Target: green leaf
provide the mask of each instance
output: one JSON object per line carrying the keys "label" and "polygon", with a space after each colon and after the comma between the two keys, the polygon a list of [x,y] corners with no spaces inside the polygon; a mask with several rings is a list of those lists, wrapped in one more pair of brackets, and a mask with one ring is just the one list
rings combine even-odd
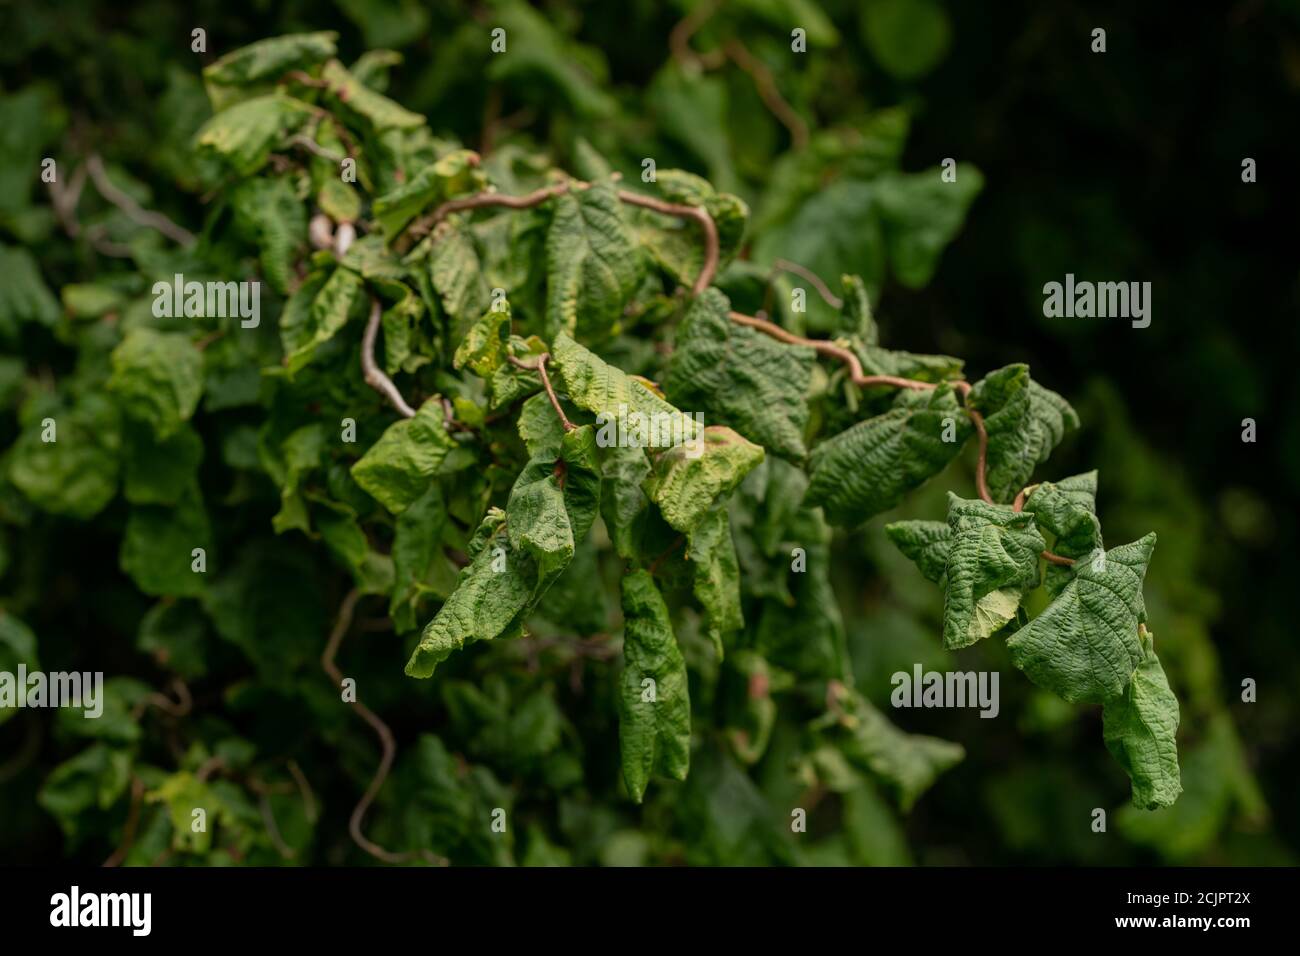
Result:
{"label": "green leaf", "polygon": [[991,373],[972,387],[969,404],[983,414],[988,437],[986,480],[994,500],[1008,501],[1026,484],[1036,466],[1046,460],[1068,430],[1079,427],[1079,419],[1072,407],[1059,395],[1030,380],[1028,365],[1013,364]]}
{"label": "green leaf", "polygon": [[458,369],[468,366],[479,377],[488,379],[507,362],[511,323],[511,313],[507,304],[503,310],[489,310],[471,326],[456,350],[453,365]]}
{"label": "green leaf", "polygon": [[[928,392],[911,391],[900,394],[893,410],[858,423],[817,446],[811,455],[811,480],[808,493],[808,503],[821,506],[832,523],[853,527],[901,502],[904,495],[938,473],[956,456],[973,429],[949,386],[943,386]],[[944,430],[949,427],[956,441],[943,441]]]}
{"label": "green leaf", "polygon": [[56,440],[47,442],[42,439],[45,429],[43,419],[23,420],[21,433],[9,456],[9,479],[36,506],[48,512],[86,520],[98,514],[114,497],[117,487],[121,441],[120,417],[116,405],[102,394],[91,394],[82,397],[66,414],[51,408],[49,417],[54,419]]}
{"label": "green leaf", "polygon": [[619,684],[619,737],[624,780],[633,799],[640,804],[650,777],[659,773],[680,781],[686,779],[690,761],[690,704],[685,663],[673,633],[668,610],[652,576],[647,571],[635,571],[622,578],[622,603],[624,618],[624,665]]}
{"label": "green leaf", "polygon": [[1071,702],[1099,703],[1123,694],[1134,671],[1144,659],[1137,628],[1144,616],[1142,583],[1157,537],[1151,533],[1139,540],[1081,560],[1074,568],[1074,576],[1046,609],[1007,640],[1013,663],[1036,683]]}
{"label": "green leaf", "polygon": [[203,390],[203,356],[185,334],[160,332],[138,325],[131,329],[111,356],[113,373],[107,387],[115,393],[128,415],[149,424],[157,438],[166,439],[178,430],[194,413]]}
{"label": "green leaf", "polygon": [[885,533],[904,555],[914,562],[923,575],[929,580],[942,585],[947,570],[948,558],[953,542],[953,534],[947,523],[923,520],[908,520],[891,523],[885,526]]}
{"label": "green leaf", "polygon": [[561,331],[555,337],[551,351],[552,361],[571,400],[578,406],[597,415],[600,426],[596,442],[604,449],[620,444],[619,434],[626,436],[629,445],[644,448],[662,448],[694,440],[701,430],[694,418],[681,412],[640,380],[605,362]]}
{"label": "green leaf", "polygon": [[38,803],[57,820],[63,832],[75,845],[96,826],[94,810],[104,811],[113,806],[125,794],[130,782],[132,757],[129,752],[113,748],[103,743],[96,743],[55,768],[46,779],[37,796]]}
{"label": "green leaf", "polygon": [[280,321],[280,336],[285,355],[285,365],[291,377],[313,361],[319,346],[332,339],[346,324],[350,313],[364,295],[364,282],[360,276],[346,268],[337,268],[327,278],[321,273],[314,273],[301,284],[286,303]]}
{"label": "green leaf", "polygon": [[429,259],[429,273],[431,282],[438,293],[443,309],[452,320],[450,330],[455,338],[465,335],[477,317],[481,316],[489,306],[490,290],[483,274],[479,256],[471,231],[458,219],[447,224],[434,238]]}
{"label": "green leaf", "polygon": [[1171,806],[1182,792],[1176,738],[1180,718],[1178,702],[1169,685],[1164,671],[1154,650],[1153,636],[1140,626],[1139,635],[1143,656],[1122,696],[1107,700],[1103,708],[1103,736],[1107,747],[1131,778],[1133,805],[1148,810]]}
{"label": "green leaf", "polygon": [[414,218],[431,205],[459,196],[480,191],[487,184],[484,175],[478,167],[477,155],[467,149],[452,150],[412,175],[410,179],[376,199],[373,208],[374,217],[385,235],[391,240]]}
{"label": "green leaf", "polygon": [[193,549],[203,548],[211,571],[212,529],[202,501],[194,489],[173,506],[134,506],[127,521],[120,552],[120,566],[144,593],[156,596],[198,596],[205,590],[206,575],[193,570]]}
{"label": "green leaf", "polygon": [[619,556],[627,560],[635,560],[641,555],[646,523],[649,513],[649,498],[643,488],[643,484],[650,474],[652,467],[644,449],[614,446],[605,448],[601,466],[602,472],[601,515]]}
{"label": "green leaf", "polygon": [[904,80],[916,79],[932,71],[946,56],[951,42],[951,25],[943,5],[935,0],[869,0],[860,7],[862,40],[877,62],[891,75]]}
{"label": "green leaf", "polygon": [[442,536],[448,520],[446,502],[439,486],[435,483],[422,495],[410,504],[397,518],[392,548],[395,581],[389,611],[397,631],[403,633],[416,627],[415,614],[423,596],[433,592],[444,599],[454,589],[457,572],[442,552]]}
{"label": "green leaf", "polygon": [[636,288],[641,276],[641,261],[631,235],[623,219],[622,209],[614,187],[607,183],[599,183],[577,193],[562,194],[555,199],[555,209],[546,242],[548,275],[547,324],[550,330],[585,336],[598,336],[608,333],[620,322],[624,307]]}
{"label": "green leaf", "polygon": [[1039,556],[1046,543],[1035,527],[1033,515],[1013,512],[1010,508],[990,505],[980,500],[964,500],[950,492],[948,519],[951,540],[947,562],[943,630],[945,646],[950,649],[967,647],[990,635],[1015,618],[1025,592],[1037,586],[1039,579]]}
{"label": "green leaf", "polygon": [[[749,207],[738,196],[717,192],[707,180],[683,170],[661,169],[656,172],[656,184],[664,200],[681,205],[703,207],[713,220],[719,239],[719,269],[725,268],[738,252],[749,219]],[[638,236],[658,263],[680,285],[691,287],[702,269],[704,257],[704,238],[699,225],[692,220],[681,219],[651,210],[640,209],[634,214]]]}
{"label": "green leaf", "polygon": [[208,671],[209,646],[205,638],[206,622],[197,602],[163,600],[153,606],[142,617],[136,639],[136,648],[151,655],[159,666],[191,681],[203,677]]}
{"label": "green leaf", "polygon": [[235,173],[245,176],[253,174],[265,164],[272,151],[283,146],[288,137],[301,129],[313,116],[313,107],[294,98],[276,93],[246,100],[220,112],[207,121],[196,134],[196,144],[200,150],[214,153],[231,166]]}
{"label": "green leaf", "polygon": [[359,591],[364,594],[390,594],[394,585],[394,567],[392,558],[373,550],[352,509],[339,503],[317,500],[322,507],[315,510],[315,523],[322,539],[329,549],[350,572]]}
{"label": "green leaf", "polygon": [[351,469],[352,476],[361,487],[394,514],[399,514],[426,492],[440,464],[456,444],[446,432],[441,401],[436,397],[428,400],[418,409],[415,417],[398,421],[388,427],[380,438]]}
{"label": "green leaf", "polygon": [[312,33],[293,34],[265,39],[240,48],[225,55],[203,69],[203,80],[214,109],[221,110],[246,95],[243,87],[257,87],[274,82],[291,70],[304,70],[335,56],[337,33],[330,31]]}
{"label": "green leaf", "polygon": [[328,92],[340,101],[345,111],[356,115],[367,121],[376,132],[394,128],[410,128],[422,126],[426,123],[423,116],[405,109],[389,98],[371,89],[359,81],[338,60],[329,60],[321,70],[321,79],[328,83]]}
{"label": "green leaf", "polygon": [[522,633],[522,619],[534,595],[538,569],[526,551],[507,551],[508,536],[504,533],[506,521],[504,512],[494,509],[483,520],[475,536],[481,546],[470,564],[462,570],[455,590],[425,629],[404,671],[409,677],[426,678],[432,675],[437,664],[473,641],[515,637]]}
{"label": "green leaf", "polygon": [[[14,615],[0,608],[0,674],[16,675],[20,664],[30,672],[40,670],[40,665],[37,654],[37,643],[36,636],[24,622]],[[18,709],[16,705],[0,704],[0,726],[16,714]]]}
{"label": "green leaf", "polygon": [[577,114],[590,117],[607,117],[615,112],[616,102],[584,67],[591,59],[580,54],[584,52],[553,24],[552,19],[519,0],[510,0],[495,6],[492,24],[502,26],[506,33],[508,45],[504,55],[492,56],[486,75],[493,82],[508,80],[518,89],[535,89],[538,79],[542,80],[541,92],[544,97],[551,90],[557,92]]}
{"label": "green leaf", "polygon": [[678,445],[661,454],[647,488],[668,523],[685,534],[695,531],[715,503],[731,493],[749,472],[763,460],[764,450],[725,426],[709,426],[704,429],[701,441]]}
{"label": "green leaf", "polygon": [[960,745],[934,737],[904,732],[856,691],[841,687],[837,695],[843,715],[838,720],[847,733],[839,736],[839,747],[850,761],[879,778],[893,789],[903,810],[907,811],[941,774],[963,760],[966,752]]}
{"label": "green leaf", "polygon": [[296,281],[294,265],[297,254],[305,244],[307,233],[307,214],[305,206],[299,200],[288,176],[266,179],[250,179],[241,183],[232,190],[230,197],[236,228],[243,238],[259,247],[262,273],[271,287],[284,296]]}
{"label": "green leaf", "polygon": [[806,454],[803,437],[810,415],[807,402],[815,356],[812,348],[783,344],[756,330],[729,321],[730,303],[720,291],[708,289],[692,303],[678,331],[675,346],[665,384],[666,392],[678,406],[696,409],[722,420],[747,438],[782,456],[798,460]]}
{"label": "green leaf", "polygon": [[126,499],[133,504],[150,504],[173,505],[195,485],[204,452],[203,442],[197,431],[186,423],[163,442],[154,438],[149,428],[138,423],[128,422],[125,429],[124,492]]}
{"label": "green leaf", "polygon": [[983,177],[978,169],[962,162],[954,167],[955,181],[945,181],[940,166],[919,173],[889,173],[879,179],[879,210],[883,225],[885,243],[891,270],[903,285],[915,289],[930,283],[944,249],[951,243],[963,225],[967,211],[983,188]]}
{"label": "green leaf", "polygon": [[740,572],[727,511],[723,505],[711,510],[688,536],[686,557],[693,569],[693,592],[706,612],[708,633],[720,661],[724,655],[724,636],[741,630],[744,626],[740,589]]}
{"label": "green leaf", "polygon": [[596,460],[594,429],[589,424],[565,433],[559,446],[540,453],[527,464],[512,488],[507,509],[509,539],[513,549],[523,549],[534,558],[538,570],[537,597],[547,588],[572,560],[577,543],[585,538],[598,512],[601,480]]}
{"label": "green leaf", "polygon": [[[1055,537],[1051,550],[1060,556],[1075,559],[1086,557],[1103,546],[1100,524],[1095,514],[1095,499],[1097,484],[1097,472],[1093,471],[1056,482],[1045,482],[1035,486],[1026,499],[1024,510],[1034,514],[1037,525],[1050,531]],[[1063,588],[1073,574],[1071,569],[1049,563],[1045,578],[1045,587],[1054,596]]]}

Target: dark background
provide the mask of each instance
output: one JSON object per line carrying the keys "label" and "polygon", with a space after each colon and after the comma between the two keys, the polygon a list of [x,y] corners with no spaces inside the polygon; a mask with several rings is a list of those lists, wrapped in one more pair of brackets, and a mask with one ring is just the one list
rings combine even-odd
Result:
{"label": "dark background", "polygon": [[[1296,378],[1295,122],[1300,104],[1300,3],[1247,1],[1231,4],[951,2],[940,6],[951,38],[932,69],[903,77],[878,65],[861,20],[867,4],[833,1],[821,6],[840,30],[840,43],[775,79],[813,130],[850,122],[880,107],[904,106],[913,116],[903,168],[927,169],[949,155],[980,167],[986,184],[929,285],[917,291],[889,281],[875,305],[890,346],[963,355],[974,374],[1018,360],[1076,405],[1084,423],[1049,465],[1055,475],[1100,468],[1099,507],[1110,543],[1129,540],[1154,527],[1160,535],[1147,601],[1168,614],[1155,624],[1194,740],[1213,714],[1229,715],[1270,814],[1244,798],[1211,822],[1215,836],[1198,845],[1195,862],[1293,862],[1300,842],[1294,698],[1300,681],[1295,620],[1295,498],[1300,479],[1300,390]],[[486,83],[463,37],[466,25],[491,23],[491,5],[376,3],[1,3],[0,93],[40,81],[58,92],[70,135],[133,158],[136,175],[154,185],[157,205],[178,221],[198,222],[202,212],[165,155],[181,100],[167,101],[169,70],[196,70],[188,30],[204,25],[213,55],[266,36],[304,29],[338,29],[346,55],[389,44],[405,54],[388,95],[431,118],[433,129],[476,146],[486,119],[507,117],[504,135],[549,145],[562,160],[580,131],[596,142],[634,128],[675,164],[709,174],[709,163],[657,124],[650,85],[668,58],[668,37],[686,5],[562,1],[537,5],[553,25],[604,64],[625,125],[579,116],[542,86],[518,79]],[[921,862],[1181,862],[1170,838],[1138,839],[1129,855],[1056,844],[1049,825],[1061,794],[1088,787],[1105,760],[1096,719],[1082,733],[1024,741],[1009,722],[958,770],[963,782],[921,802],[907,830]],[[1133,330],[1126,320],[1043,318],[1041,286],[1071,272],[1079,279],[1152,282],[1151,327]],[[790,148],[785,131],[766,117],[757,136],[737,109],[725,137],[736,158],[737,191],[754,203],[762,197],[764,164]],[[857,661],[872,675],[871,621],[900,607],[923,618],[928,611],[885,587],[845,598]],[[698,50],[736,34],[766,57],[789,34],[749,8],[731,6],[695,38]],[[57,851],[59,835],[47,819],[17,839],[28,859]],[[72,253],[54,251],[41,258],[52,285],[77,275]],[[871,525],[875,542],[845,541],[845,554],[881,563],[879,525]],[[732,70],[726,80],[743,106],[755,108],[745,77]],[[1258,681],[1258,703],[1239,701],[1241,679]],[[1107,30],[1106,53],[1090,52],[1092,28]],[[0,752],[17,749],[17,732],[0,726]],[[1242,418],[1257,421],[1258,442],[1242,443]],[[1245,156],[1257,160],[1257,183],[1240,180]]]}

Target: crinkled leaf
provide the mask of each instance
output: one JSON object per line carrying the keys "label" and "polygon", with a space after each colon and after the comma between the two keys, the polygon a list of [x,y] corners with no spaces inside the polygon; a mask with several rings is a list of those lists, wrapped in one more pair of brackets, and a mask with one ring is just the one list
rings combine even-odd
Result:
{"label": "crinkled leaf", "polygon": [[455,444],[446,431],[441,401],[436,397],[428,400],[418,409],[415,417],[395,422],[351,469],[352,476],[361,487],[393,513],[398,514],[426,491],[440,464]]}
{"label": "crinkled leaf", "polygon": [[549,280],[547,306],[547,323],[550,330],[588,336],[606,334],[616,325],[641,276],[641,261],[629,230],[623,219],[621,204],[612,184],[595,184],[581,192],[558,195],[546,245]]}
{"label": "crinkled leaf", "polygon": [[586,536],[598,512],[601,481],[595,456],[594,430],[589,424],[565,433],[559,445],[541,452],[527,464],[512,488],[507,509],[509,536],[512,548],[525,550],[534,558],[538,570],[537,591],[539,596],[572,560],[576,545]]}
{"label": "crinkled leaf", "polygon": [[918,173],[890,172],[877,181],[880,212],[891,270],[903,285],[913,289],[925,286],[932,278],[943,250],[950,244],[963,225],[968,208],[982,189],[983,177],[978,168],[960,162],[955,169],[956,181],[944,181],[942,169],[937,167]]}
{"label": "crinkled leaf", "polygon": [[147,327],[138,326],[130,330],[111,356],[113,372],[108,384],[130,416],[149,424],[159,439],[165,439],[177,431],[192,415],[203,392],[203,355],[185,334],[159,332]]}
{"label": "crinkled leaf", "polygon": [[[1051,550],[1060,556],[1076,559],[1084,557],[1103,547],[1100,525],[1095,513],[1095,499],[1097,484],[1097,472],[1093,471],[1054,482],[1045,482],[1036,486],[1026,499],[1024,510],[1034,513],[1037,525],[1051,532],[1055,537]],[[1050,594],[1055,595],[1067,584],[1073,570],[1049,563],[1045,577],[1045,586]]]}
{"label": "crinkled leaf", "polygon": [[470,564],[462,570],[455,590],[425,629],[405,669],[407,676],[425,678],[432,675],[437,664],[473,641],[519,636],[522,632],[522,618],[534,596],[537,568],[526,551],[509,551],[504,512],[493,510],[484,519],[478,530],[479,549]]}
{"label": "crinkled leaf", "polygon": [[[832,523],[853,527],[898,504],[906,494],[939,472],[954,458],[973,429],[950,388],[943,386],[928,392],[908,392],[900,395],[894,408],[884,414],[859,422],[814,448],[811,459],[811,480],[808,493],[808,503],[821,506]],[[956,440],[947,443],[942,437],[948,424]]]}
{"label": "crinkled leaf", "polygon": [[696,529],[716,502],[730,494],[743,479],[745,475],[763,460],[764,450],[725,426],[709,426],[704,429],[701,441],[670,448],[660,456],[648,486],[651,498],[658,504],[666,521],[679,532],[690,533]]}
{"label": "crinkled leaf", "polygon": [[248,99],[218,113],[205,123],[195,136],[198,149],[218,154],[238,174],[246,176],[255,173],[267,160],[273,150],[281,147],[289,136],[302,128],[313,116],[313,107],[301,101],[278,93]]}
{"label": "crinkled leaf", "polygon": [[624,618],[624,667],[620,679],[619,708],[619,737],[624,780],[633,799],[640,804],[650,777],[658,773],[680,781],[686,778],[690,761],[690,707],[686,667],[671,626],[668,610],[652,576],[647,571],[635,571],[622,578],[622,603]]}
{"label": "crinkled leaf", "polygon": [[9,337],[16,335],[19,324],[31,321],[44,325],[53,325],[59,316],[59,305],[46,284],[35,259],[27,249],[0,244],[0,274],[5,278],[0,284],[0,336]]}
{"label": "crinkled leaf", "polygon": [[293,185],[287,176],[263,179],[248,179],[234,188],[230,198],[236,226],[243,238],[259,247],[262,272],[270,286],[282,294],[287,294],[296,278],[293,267],[297,252],[305,244],[307,229],[306,207],[298,199]]}
{"label": "crinkled leaf", "polygon": [[734,427],[742,435],[780,455],[798,460],[806,454],[803,437],[809,414],[807,399],[815,356],[813,349],[781,343],[758,331],[729,321],[730,304],[721,292],[710,288],[692,303],[679,330],[664,389],[678,406],[699,410]]}
{"label": "crinkled leaf", "polygon": [[471,151],[462,149],[449,152],[432,163],[423,167],[405,182],[376,199],[373,208],[374,215],[385,235],[391,239],[404,228],[406,224],[430,206],[450,198],[479,191],[485,184],[483,173],[478,169],[476,156]]}
{"label": "crinkled leaf", "polygon": [[337,32],[321,31],[268,38],[242,47],[223,56],[203,69],[203,80],[214,109],[221,110],[245,95],[241,88],[274,82],[291,70],[309,68],[335,55]]}
{"label": "crinkled leaf", "polygon": [[350,112],[368,121],[376,132],[392,128],[410,128],[425,125],[424,117],[406,109],[387,97],[373,90],[358,80],[338,60],[329,60],[321,70],[321,79],[328,83],[329,93],[338,99],[346,112]]}
{"label": "crinkled leaf", "polygon": [[1122,694],[1144,656],[1138,636],[1138,625],[1144,617],[1142,583],[1157,537],[1152,533],[1139,540],[1081,560],[1074,566],[1074,575],[1048,607],[1007,640],[1013,662],[1036,683],[1071,702],[1099,703]]}
{"label": "crinkled leaf", "polygon": [[904,555],[913,561],[924,576],[935,583],[942,583],[947,570],[948,558],[953,542],[953,533],[946,522],[919,520],[908,520],[891,523],[885,526],[885,533]]}
{"label": "crinkled leaf", "polygon": [[129,421],[125,430],[124,479],[124,495],[131,504],[174,504],[195,484],[204,452],[203,440],[192,426],[186,424],[162,442],[155,439],[148,428]]}
{"label": "crinkled leaf", "polygon": [[952,534],[947,563],[943,630],[945,646],[952,650],[969,646],[988,636],[1014,619],[1024,593],[1039,583],[1039,556],[1046,543],[1035,527],[1033,515],[975,500],[962,499],[949,492],[948,527]]}
{"label": "crinkled leaf", "polygon": [[905,812],[934,783],[938,776],[964,759],[965,751],[960,745],[934,737],[904,732],[856,691],[841,689],[838,696],[843,715],[839,721],[847,732],[839,738],[841,750],[850,761],[879,778],[895,791],[901,807]]}
{"label": "crinkled leaf", "polygon": [[470,231],[459,219],[448,223],[434,238],[429,257],[429,273],[433,286],[437,290],[442,308],[451,319],[450,331],[454,337],[463,337],[489,306],[490,290],[482,272],[479,256]]}
{"label": "crinkled leaf", "polygon": [[1036,466],[1046,460],[1068,430],[1079,427],[1079,420],[1074,410],[1062,397],[1032,381],[1026,364],[1013,364],[991,373],[974,386],[969,397],[970,404],[983,414],[989,438],[986,474],[990,494],[998,501],[1008,501],[1026,484]]}
{"label": "crinkled leaf", "polygon": [[1170,687],[1161,663],[1155,653],[1153,637],[1142,627],[1139,632],[1143,656],[1122,696],[1105,701],[1103,709],[1103,736],[1107,747],[1131,778],[1133,804],[1139,808],[1149,810],[1173,805],[1182,791],[1176,739],[1180,716],[1178,702]]}
{"label": "crinkled leaf", "polygon": [[724,655],[724,635],[741,630],[744,625],[740,589],[740,572],[726,506],[717,506],[710,511],[688,536],[686,557],[693,569],[693,593],[705,610],[709,635],[719,659]]}
{"label": "crinkled leaf", "polygon": [[337,268],[327,278],[319,273],[309,276],[286,302],[280,322],[280,336],[285,355],[285,364],[291,377],[313,361],[318,347],[333,338],[345,325],[354,306],[364,295],[364,282],[360,276],[346,268]]}

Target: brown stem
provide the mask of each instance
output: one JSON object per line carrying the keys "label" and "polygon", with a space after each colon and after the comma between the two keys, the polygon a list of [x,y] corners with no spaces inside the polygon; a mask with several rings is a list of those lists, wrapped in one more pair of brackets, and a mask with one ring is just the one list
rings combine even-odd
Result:
{"label": "brown stem", "polygon": [[104,862],[103,867],[117,867],[124,861],[133,843],[140,813],[141,803],[144,792],[144,783],[138,776],[132,776],[131,783],[131,801],[121,843]]}
{"label": "brown stem", "polygon": [[288,768],[298,787],[304,803],[304,812],[310,822],[315,822],[317,814],[313,791],[308,780],[295,759],[289,759],[287,763]]}
{"label": "brown stem", "polygon": [[693,219],[700,225],[705,240],[704,257],[700,272],[692,287],[692,295],[699,295],[711,284],[718,268],[720,252],[716,225],[707,210],[701,207],[670,203],[627,190],[618,190],[618,198],[624,203],[649,209],[667,215]]}
{"label": "brown stem", "polygon": [[938,386],[934,383],[930,383],[888,375],[865,375],[858,358],[851,350],[829,341],[805,338],[794,334],[771,322],[733,311],[728,314],[732,322],[757,329],[774,338],[788,343],[812,348],[819,354],[836,359],[847,366],[852,383],[861,387],[878,386],[888,386],[916,390],[932,390]]}
{"label": "brown stem", "polygon": [[416,412],[404,399],[394,383],[378,366],[375,359],[375,344],[382,316],[382,308],[379,299],[372,296],[370,317],[363,335],[361,357],[364,379],[373,388],[386,398],[401,415],[407,418],[413,418]]}
{"label": "brown stem", "polygon": [[86,160],[86,168],[99,193],[109,202],[123,211],[128,217],[138,224],[154,229],[183,246],[190,247],[196,243],[196,237],[161,213],[144,209],[129,195],[114,185],[107,175],[100,157],[93,153]]}
{"label": "brown stem", "polygon": [[650,574],[656,574],[661,564],[674,552],[686,542],[685,536],[679,535],[672,543],[672,544],[655,558],[651,562],[647,569]]}
{"label": "brown stem", "polygon": [[539,375],[549,400],[559,418],[565,432],[574,430],[577,426],[567,418],[555,392],[546,369],[546,364],[550,357],[550,353],[543,353],[537,357],[534,363],[525,362],[513,356],[508,356],[510,363],[515,366],[525,370],[536,371]]}
{"label": "brown stem", "polygon": [[669,36],[669,45],[674,59],[684,65],[692,65],[700,69],[714,69],[725,63],[726,55],[722,50],[713,50],[703,54],[697,54],[690,45],[690,40],[698,29],[716,12],[717,4],[714,0],[706,0],[697,6],[673,27]]}
{"label": "brown stem", "polygon": [[1043,550],[1040,555],[1046,560],[1056,565],[1069,567],[1075,564],[1075,560],[1065,557],[1057,555],[1047,550]]}
{"label": "brown stem", "polygon": [[418,220],[410,226],[409,233],[418,236],[426,234],[453,213],[473,209],[488,207],[503,207],[513,209],[524,209],[534,207],[569,190],[574,183],[567,180],[554,185],[540,188],[522,196],[513,196],[491,192],[486,192],[447,201],[438,206],[428,217]]}
{"label": "brown stem", "polygon": [[[350,703],[360,717],[374,730],[380,741],[382,749],[380,764],[368,787],[352,813],[349,824],[349,830],[354,842],[370,855],[389,863],[403,863],[417,855],[412,852],[394,853],[369,840],[363,833],[362,826],[366,812],[382,788],[395,759],[396,745],[392,732],[385,722],[357,699]],[[322,667],[338,687],[342,690],[344,678],[334,660],[343,639],[351,625],[356,605],[362,594],[354,587],[345,597],[340,606],[337,619],[321,658]]]}
{"label": "brown stem", "polygon": [[316,156],[337,164],[341,163],[345,157],[335,153],[319,145],[315,140],[303,134],[296,134],[287,140],[288,145],[299,147]]}
{"label": "brown stem", "polygon": [[988,434],[982,414],[968,404],[972,386],[967,381],[958,381],[953,383],[956,390],[960,393],[962,401],[978,435],[978,453],[975,477],[977,491],[981,499],[990,505],[996,503],[989,492],[986,479],[986,471],[988,447]]}
{"label": "brown stem", "polygon": [[760,60],[751,54],[747,47],[738,39],[732,38],[725,46],[726,54],[744,71],[750,75],[760,97],[769,110],[786,128],[790,135],[793,149],[802,150],[808,143],[809,131],[806,123],[781,94],[770,69]]}
{"label": "brown stem", "polygon": [[843,307],[843,299],[832,293],[826,283],[815,273],[805,267],[785,259],[777,259],[773,261],[772,268],[773,273],[782,271],[792,273],[799,276],[810,283],[826,303],[834,308],[839,309]]}

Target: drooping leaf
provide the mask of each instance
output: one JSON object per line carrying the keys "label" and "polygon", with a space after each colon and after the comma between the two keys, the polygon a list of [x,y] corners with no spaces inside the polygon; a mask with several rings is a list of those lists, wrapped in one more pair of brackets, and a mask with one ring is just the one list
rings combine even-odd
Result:
{"label": "drooping leaf", "polygon": [[534,595],[538,569],[526,551],[507,550],[506,515],[495,509],[485,517],[476,534],[481,544],[471,563],[462,570],[455,590],[425,629],[404,671],[408,676],[422,678],[432,677],[436,665],[467,644],[476,641],[515,637],[522,633],[522,618]]}
{"label": "drooping leaf", "polygon": [[442,402],[436,397],[428,400],[418,409],[414,418],[400,420],[389,426],[379,440],[352,466],[351,473],[357,484],[394,514],[399,514],[426,491],[439,466],[456,444],[446,431]]}
{"label": "drooping leaf", "polygon": [[374,200],[373,213],[384,234],[391,240],[413,219],[427,208],[448,199],[479,191],[485,184],[484,176],[478,168],[476,155],[467,150],[452,150],[416,172],[405,182]]}
{"label": "drooping leaf", "polygon": [[[45,418],[40,411],[22,421],[22,430],[9,456],[9,479],[27,499],[44,511],[85,520],[99,513],[113,498],[117,490],[120,465],[121,423],[117,405],[103,395],[94,393],[84,396],[66,412],[52,406]],[[53,420],[55,441],[44,441],[46,418]]]}
{"label": "drooping leaf", "polygon": [[364,283],[360,276],[346,268],[337,268],[327,278],[318,272],[302,283],[286,303],[280,322],[280,335],[285,354],[285,363],[291,377],[312,362],[319,346],[333,338],[345,325],[351,312],[363,295]]}
{"label": "drooping leaf", "polygon": [[946,581],[943,629],[945,647],[958,649],[978,642],[1014,619],[1024,593],[1037,586],[1039,578],[1039,556],[1046,543],[1035,528],[1033,515],[975,500],[963,500],[950,492],[948,519],[951,540],[945,572]]}
{"label": "drooping leaf", "polygon": [[555,209],[547,239],[548,286],[547,325],[551,331],[586,337],[607,334],[620,320],[625,305],[635,289],[641,274],[641,262],[626,223],[614,187],[608,184],[596,184],[577,193],[565,193],[554,199]]}
{"label": "drooping leaf", "polygon": [[742,435],[780,455],[798,460],[805,455],[804,435],[809,415],[807,400],[815,354],[811,348],[783,344],[757,330],[729,321],[730,303],[717,289],[709,289],[692,303],[678,331],[672,360],[665,382],[666,392],[678,406],[698,410],[735,428]]}
{"label": "drooping leaf", "polygon": [[1149,534],[1139,540],[1081,560],[1074,566],[1074,575],[1048,607],[1006,641],[1014,663],[1036,683],[1071,702],[1099,703],[1122,694],[1144,656],[1137,632],[1144,615],[1142,584],[1157,536]]}
{"label": "drooping leaf", "polygon": [[1131,778],[1133,805],[1147,810],[1171,806],[1182,791],[1176,739],[1180,716],[1178,702],[1170,687],[1163,668],[1154,650],[1153,636],[1140,626],[1139,635],[1143,656],[1122,696],[1106,700],[1103,709],[1103,736],[1107,747]]}
{"label": "drooping leaf", "polygon": [[619,683],[619,736],[624,780],[633,799],[640,804],[650,777],[659,773],[677,780],[685,780],[690,764],[690,708],[686,667],[671,626],[668,610],[652,576],[646,571],[633,571],[622,579],[622,602],[624,618],[624,666]]}
{"label": "drooping leaf", "polygon": [[376,132],[392,128],[409,128],[423,126],[425,122],[424,117],[405,108],[359,81],[338,60],[328,60],[322,69],[320,78],[328,84],[329,93],[339,100],[346,112],[353,114],[367,121]]}
{"label": "drooping leaf", "polygon": [[144,593],[156,596],[198,596],[206,587],[206,574],[194,571],[194,549],[203,549],[208,562],[213,561],[211,526],[203,504],[195,489],[173,506],[141,505],[133,508],[127,522],[120,553],[120,565]]}
{"label": "drooping leaf", "polygon": [[724,636],[741,630],[744,626],[740,587],[740,572],[726,506],[715,506],[688,536],[686,557],[693,569],[693,592],[705,610],[709,635],[719,659],[724,656]]}

